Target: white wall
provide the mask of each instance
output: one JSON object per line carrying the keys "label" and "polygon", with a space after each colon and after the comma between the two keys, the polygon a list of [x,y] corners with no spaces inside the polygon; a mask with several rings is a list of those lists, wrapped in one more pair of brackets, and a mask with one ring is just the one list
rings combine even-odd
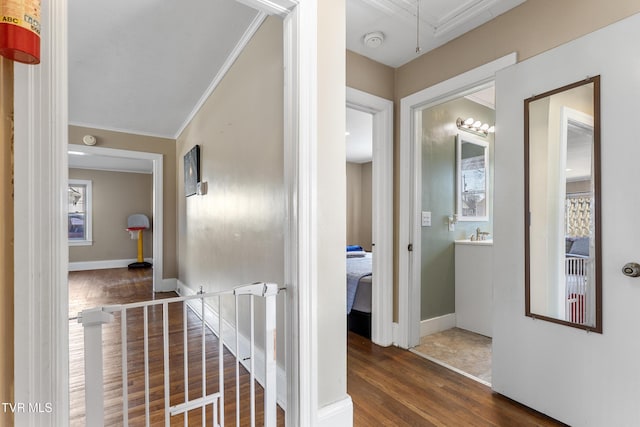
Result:
{"label": "white wall", "polygon": [[[638,338],[640,287],[640,280],[624,277],[619,270],[627,262],[640,260],[640,229],[637,225],[637,184],[640,180],[640,170],[637,166],[640,150],[636,132],[628,123],[633,123],[640,97],[640,60],[636,44],[640,37],[640,14],[532,58],[498,73],[496,81],[497,106],[495,164],[494,279],[494,309],[493,386],[496,391],[571,425],[582,426],[640,426],[640,368],[640,342]],[[601,74],[602,124],[602,209],[603,335],[524,317],[524,271],[523,140],[524,136],[523,101],[530,96],[597,74]]]}

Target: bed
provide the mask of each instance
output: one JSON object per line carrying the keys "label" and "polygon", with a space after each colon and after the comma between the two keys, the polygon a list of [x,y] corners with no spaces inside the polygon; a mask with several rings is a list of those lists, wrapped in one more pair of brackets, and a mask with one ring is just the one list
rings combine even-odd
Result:
{"label": "bed", "polygon": [[347,246],[347,276],[346,280],[347,286],[347,321],[349,330],[369,338],[371,337],[371,314],[372,270],[372,253],[363,251],[361,247],[357,247],[351,250]]}

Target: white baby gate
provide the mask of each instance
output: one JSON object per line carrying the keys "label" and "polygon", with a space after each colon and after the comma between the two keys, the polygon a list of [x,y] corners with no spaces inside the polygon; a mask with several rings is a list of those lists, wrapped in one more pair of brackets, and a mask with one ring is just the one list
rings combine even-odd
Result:
{"label": "white baby gate", "polygon": [[[236,426],[240,426],[240,364],[249,360],[250,390],[250,413],[251,427],[255,426],[256,419],[255,398],[255,376],[254,297],[264,298],[265,305],[264,334],[264,377],[262,382],[264,397],[264,426],[275,427],[277,418],[276,363],[276,297],[279,290],[277,285],[268,283],[256,283],[238,287],[229,291],[206,293],[120,305],[112,305],[85,310],[79,314],[78,321],[84,328],[85,396],[87,426],[104,426],[104,412],[103,353],[102,326],[114,320],[114,313],[121,314],[122,405],[122,422],[125,427],[129,425],[128,358],[128,335],[127,314],[134,309],[142,309],[144,321],[144,395],[145,425],[150,426],[149,347],[149,311],[158,306],[162,307],[162,323],[164,394],[164,426],[170,426],[171,416],[184,414],[184,425],[189,426],[188,412],[202,407],[202,426],[206,423],[206,406],[213,406],[213,427],[224,427],[225,388],[224,383],[224,362],[223,315],[222,298],[230,296],[235,300],[235,368],[235,388]],[[193,307],[201,322],[202,348],[202,389],[200,398],[189,399],[189,372],[187,306]],[[170,406],[170,353],[174,356],[177,351],[183,351],[184,371],[184,402]],[[207,394],[207,373],[205,331],[207,327],[217,335],[218,371],[218,392]],[[238,298],[250,297],[250,347],[248,355],[241,355],[238,316]],[[182,326],[184,339],[180,350],[174,342],[169,348],[169,308],[170,304],[182,304]],[[205,304],[205,300],[217,299],[217,327],[207,322],[207,310],[211,311],[211,307]]]}
{"label": "white baby gate", "polygon": [[589,295],[590,289],[589,270],[589,260],[584,258],[572,257],[566,257],[565,262],[565,305],[565,320],[573,323],[584,324],[590,324],[591,318],[591,314],[589,308],[590,299]]}

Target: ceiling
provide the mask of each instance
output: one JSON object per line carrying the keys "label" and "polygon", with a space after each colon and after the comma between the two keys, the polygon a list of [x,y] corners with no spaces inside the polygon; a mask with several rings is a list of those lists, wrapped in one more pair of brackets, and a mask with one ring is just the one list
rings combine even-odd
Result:
{"label": "ceiling", "polygon": [[[382,63],[396,68],[416,58],[421,54],[440,46],[481,25],[524,2],[525,0],[346,0],[347,39],[346,44],[348,49]],[[380,31],[386,36],[383,44],[376,48],[365,47],[364,35],[375,31]],[[420,5],[420,33],[419,44],[422,52],[416,54],[417,40],[417,18],[416,14],[418,1]]]}
{"label": "ceiling", "polygon": [[[154,0],[83,0],[69,3],[69,124],[175,139],[202,103],[233,55],[243,44],[261,17],[257,11],[233,0],[189,0],[166,2]],[[347,28],[347,48],[377,61],[396,67],[416,58],[416,0],[346,0]],[[421,7],[421,32],[420,43],[423,53],[452,39],[519,4],[525,0],[419,0]],[[381,30],[385,35],[385,42],[375,50],[363,45],[363,34]]]}
{"label": "ceiling", "polygon": [[140,0],[84,0],[69,2],[69,120],[71,124],[141,134],[175,138],[241,38],[259,12],[232,0],[196,0],[174,1]]}
{"label": "ceiling", "polygon": [[128,158],[109,156],[101,154],[91,154],[78,151],[70,150],[68,154],[68,167],[71,168],[120,172],[125,172],[151,174],[153,173],[153,161],[149,160]]}

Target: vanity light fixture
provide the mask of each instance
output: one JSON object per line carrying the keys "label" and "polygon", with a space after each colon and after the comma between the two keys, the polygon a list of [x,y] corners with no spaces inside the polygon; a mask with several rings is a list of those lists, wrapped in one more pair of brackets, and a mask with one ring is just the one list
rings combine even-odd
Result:
{"label": "vanity light fixture", "polygon": [[495,133],[495,127],[486,123],[482,123],[481,121],[470,118],[465,119],[459,118],[456,121],[456,125],[458,129],[472,133],[481,136],[486,137],[490,133]]}

